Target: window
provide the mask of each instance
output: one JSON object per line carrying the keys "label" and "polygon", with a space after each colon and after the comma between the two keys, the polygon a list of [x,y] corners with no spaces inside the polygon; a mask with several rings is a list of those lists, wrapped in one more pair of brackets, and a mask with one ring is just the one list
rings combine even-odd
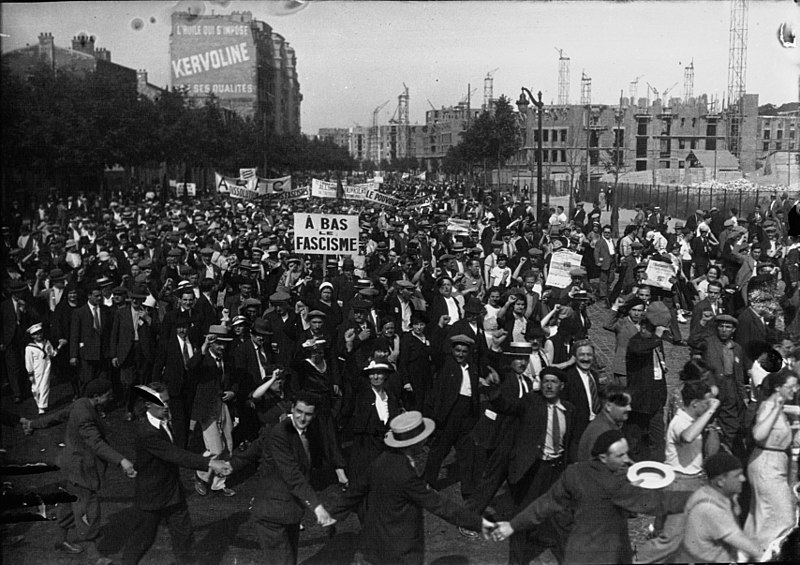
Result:
{"label": "window", "polygon": [[697,148],[697,141],[695,140],[691,140],[690,147],[693,150]]}
{"label": "window", "polygon": [[566,151],[564,150],[560,150],[560,161],[565,163],[566,161],[567,163],[566,155]]}
{"label": "window", "polygon": [[561,132],[561,138],[560,140],[562,143],[566,143],[567,139],[567,129],[562,129]]}
{"label": "window", "polygon": [[776,139],[780,140],[781,139],[783,138],[783,130],[777,130],[776,135]]}
{"label": "window", "polygon": [[548,129],[544,129],[543,132],[543,143],[545,143],[549,142],[549,131]]}
{"label": "window", "polygon": [[782,143],[780,142],[776,142],[775,146],[775,150],[778,151],[780,151],[782,148]]}
{"label": "window", "polygon": [[678,146],[679,144],[679,149],[685,149],[685,140],[683,139],[679,139]]}
{"label": "window", "polygon": [[684,169],[685,167],[685,163],[683,160],[679,160],[678,163],[678,168],[680,169]]}
{"label": "window", "polygon": [[552,150],[551,159],[552,162],[559,162],[558,155],[559,155],[559,151],[557,150]]}
{"label": "window", "polygon": [[765,140],[769,140],[771,135],[771,131],[769,129],[765,129],[763,132],[763,139]]}
{"label": "window", "polygon": [[543,158],[543,162],[548,162],[549,160],[549,151],[543,150],[542,152]]}
{"label": "window", "polygon": [[539,133],[538,129],[534,129],[533,132],[534,136],[533,134],[534,142],[537,143],[538,143],[539,139]]}
{"label": "window", "polygon": [[764,141],[763,146],[762,150],[765,152],[768,152],[769,150],[770,145],[769,142],[765,142]]}

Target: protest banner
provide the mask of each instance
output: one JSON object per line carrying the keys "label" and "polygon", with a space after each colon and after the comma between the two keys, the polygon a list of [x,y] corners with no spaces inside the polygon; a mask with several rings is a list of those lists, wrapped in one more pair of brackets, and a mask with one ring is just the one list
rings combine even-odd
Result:
{"label": "protest banner", "polygon": [[381,193],[373,189],[367,189],[364,195],[364,199],[369,201],[388,206],[395,207],[399,207],[403,205],[404,201],[399,198]]}
{"label": "protest banner", "polygon": [[[278,194],[291,189],[291,176],[287,176],[274,179],[266,179],[250,175],[249,179],[241,178],[224,177],[215,172],[215,185],[218,193],[225,193],[235,198],[250,199],[254,199],[260,196],[274,194]],[[246,170],[242,169],[240,173]]]}
{"label": "protest banner", "polygon": [[645,274],[647,277],[646,284],[647,284],[668,290],[672,288],[672,284],[669,279],[675,276],[675,271],[672,264],[660,261],[649,260]]}
{"label": "protest banner", "polygon": [[175,186],[177,196],[181,196],[186,195],[192,197],[196,196],[196,183],[176,183]]}
{"label": "protest banner", "polygon": [[306,186],[280,192],[277,192],[267,195],[268,200],[275,202],[282,202],[292,200],[307,199],[310,194],[310,187]]}
{"label": "protest banner", "polygon": [[449,218],[447,221],[447,226],[446,231],[457,235],[463,235],[470,236],[470,221],[466,219]]}
{"label": "protest banner", "polygon": [[357,255],[359,250],[359,215],[351,215],[319,214],[307,213],[294,213],[294,248],[297,253],[304,254],[320,254],[325,255],[332,254]]}
{"label": "protest banner", "polygon": [[335,182],[325,181],[317,179],[312,179],[311,192],[311,197],[324,198],[336,199],[336,191],[337,187]]}
{"label": "protest banner", "polygon": [[566,251],[559,251],[553,254],[546,282],[546,286],[550,286],[562,289],[568,287],[572,280],[569,271],[573,268],[580,266],[582,261],[582,255],[577,253],[564,250]]}

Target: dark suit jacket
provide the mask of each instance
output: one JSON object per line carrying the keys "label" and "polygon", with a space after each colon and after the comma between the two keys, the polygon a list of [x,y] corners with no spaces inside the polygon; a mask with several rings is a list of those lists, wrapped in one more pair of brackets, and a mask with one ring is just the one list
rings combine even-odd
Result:
{"label": "dark suit jacket", "polygon": [[[702,312],[710,307],[712,302],[707,298],[705,298],[696,303],[692,310],[692,315],[690,323],[690,333],[695,332],[699,327],[702,316]],[[718,311],[718,314],[729,313],[722,302]]]}
{"label": "dark suit jacket", "polygon": [[146,416],[137,422],[136,435],[136,462],[137,476],[135,480],[135,508],[147,511],[154,511],[185,503],[185,497],[179,474],[179,466],[197,470],[207,470],[210,457],[204,457],[181,448],[172,443],[166,431],[154,427]]}
{"label": "dark suit jacket", "polygon": [[[577,367],[574,365],[565,370],[566,378],[566,383],[561,395],[562,402],[566,401],[572,404],[575,408],[575,426],[573,432],[573,437],[579,439],[588,425],[590,412],[589,400]],[[590,371],[592,376],[599,393],[599,377],[594,371]]]}
{"label": "dark suit jacket", "polygon": [[50,338],[55,346],[60,338],[69,341],[72,313],[78,307],[72,308],[66,299],[62,299],[51,318],[50,331]]}
{"label": "dark suit jacket", "polygon": [[751,307],[747,307],[738,317],[738,322],[734,336],[735,341],[742,346],[743,356],[744,370],[747,371],[751,368],[754,361],[747,353],[748,345],[755,341],[766,341],[772,344],[775,340],[774,331],[766,325]]}
{"label": "dark suit jacket", "polygon": [[286,329],[295,327],[297,320],[297,314],[290,311],[285,323],[277,310],[273,310],[266,313],[263,317],[267,322],[269,327],[273,333],[270,344],[274,344],[277,349],[274,353],[276,362],[288,368],[292,363],[295,355],[296,345],[290,334],[286,332]]}
{"label": "dark suit jacket", "polygon": [[[183,397],[189,391],[189,375],[184,365],[182,351],[176,335],[162,337],[156,350],[152,374],[152,380],[164,383],[167,387],[170,397]],[[193,354],[199,355],[200,348],[193,348]]]}
{"label": "dark suit jacket", "polygon": [[433,371],[431,356],[432,351],[430,342],[426,345],[410,332],[401,336],[400,345],[400,352],[398,360],[398,374],[404,385],[410,383],[416,393],[419,387],[425,390],[430,390]]}
{"label": "dark suit jacket", "polygon": [[443,497],[436,491],[429,489],[405,456],[397,450],[390,450],[380,455],[370,466],[367,472],[354,482],[348,491],[330,505],[329,510],[332,516],[338,519],[344,518],[348,512],[356,511],[366,499],[366,512],[360,537],[359,548],[370,563],[420,565],[424,563],[425,543],[423,510],[427,510],[452,524],[480,532],[481,524],[480,516]]}
{"label": "dark suit jacket", "polygon": [[[452,355],[449,355],[434,379],[433,388],[429,397],[432,404],[431,415],[439,425],[446,421],[453,407],[458,399],[462,381],[462,368],[455,360]],[[471,403],[473,411],[476,415],[479,401],[479,384],[478,367],[473,363],[469,363],[469,370],[471,389]]]}
{"label": "dark suit jacket", "polygon": [[[515,437],[515,442],[509,461],[508,481],[513,484],[519,482],[527,472],[542,456],[546,440],[548,408],[546,399],[539,393],[532,393],[525,395],[521,398],[514,398],[509,395],[500,394],[499,389],[490,394],[492,405],[501,412],[518,417],[518,422]],[[575,422],[575,407],[567,401],[561,401],[566,410],[565,415],[566,427],[564,431],[563,446],[567,462],[573,461],[577,446],[574,432]]]}
{"label": "dark suit jacket", "polygon": [[[202,332],[202,322],[199,309],[196,307],[191,310],[189,331],[188,333],[190,341],[195,348],[200,348],[203,342],[204,336]],[[176,325],[177,317],[181,311],[180,306],[166,312],[161,323],[161,338],[170,338],[176,336]]]}
{"label": "dark suit jacket", "polygon": [[189,360],[188,368],[196,383],[195,394],[191,412],[192,419],[197,421],[204,428],[219,417],[222,401],[220,396],[223,391],[230,390],[236,392],[236,387],[230,376],[233,369],[233,363],[228,359],[223,359],[224,373],[220,371],[210,352],[204,355],[199,351]]}
{"label": "dark suit jacket", "polygon": [[[28,317],[27,312],[22,313],[20,320],[18,322],[12,300],[13,299],[9,298],[0,302],[0,322],[2,322],[2,328],[0,328],[1,344],[6,347],[15,343],[18,347],[22,348],[24,344],[23,338],[28,325]],[[30,304],[26,307],[30,309]]]}
{"label": "dark suit jacket", "polygon": [[118,466],[124,457],[109,445],[105,436],[106,430],[95,407],[89,398],[80,398],[71,405],[61,410],[33,420],[33,428],[43,428],[60,423],[67,422],[64,438],[64,447],[59,456],[59,464],[67,480],[80,486],[96,492],[100,490],[100,484],[108,463]]}
{"label": "dark suit jacket", "polygon": [[[259,462],[259,470],[260,484],[252,506],[253,515],[258,519],[280,524],[297,524],[301,521],[305,508],[312,510],[321,503],[309,483],[311,464],[303,447],[301,439],[290,417],[268,429],[262,429],[261,435],[242,453],[237,453],[230,462],[235,471],[252,462]],[[314,451],[313,436],[309,435],[310,450]]]}
{"label": "dark suit jacket", "polygon": [[198,318],[197,322],[199,326],[200,335],[205,335],[208,331],[210,325],[218,324],[220,319],[216,308],[205,296],[202,292],[196,303],[194,308],[198,313]]}
{"label": "dark suit jacket", "polygon": [[[133,324],[133,316],[130,306],[126,306],[116,311],[112,324],[110,342],[111,358],[118,358],[120,364],[124,363],[131,351],[135,341],[135,334]],[[154,354],[154,338],[150,324],[140,318],[141,323],[139,327],[139,343],[146,359],[152,359]]]}
{"label": "dark suit jacket", "polygon": [[94,320],[89,305],[85,304],[74,310],[72,314],[70,336],[70,358],[79,358],[84,360],[97,361],[110,356],[110,337],[113,321],[112,313],[110,309],[104,306],[100,306],[100,313],[101,327],[99,332],[94,329]]}
{"label": "dark suit jacket", "polygon": [[667,398],[666,374],[659,380],[654,379],[655,364],[654,359],[654,350],[659,349],[663,357],[663,344],[661,339],[655,336],[650,337],[638,332],[628,342],[626,357],[627,388],[631,396],[631,409],[636,412],[648,414],[653,414],[665,406]]}

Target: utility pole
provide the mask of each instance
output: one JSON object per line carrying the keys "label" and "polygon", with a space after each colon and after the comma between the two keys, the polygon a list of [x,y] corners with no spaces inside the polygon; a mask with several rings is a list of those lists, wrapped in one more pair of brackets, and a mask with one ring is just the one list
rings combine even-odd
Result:
{"label": "utility pole", "polygon": [[[617,193],[620,170],[624,163],[624,134],[621,135],[621,127],[624,115],[622,104],[622,91],[620,91],[620,100],[618,109],[615,116],[616,128],[614,132],[614,186],[611,203],[612,207],[611,219],[612,233],[612,237],[619,238],[619,216],[618,195]],[[622,137],[623,147],[622,152],[619,145],[620,137]]]}

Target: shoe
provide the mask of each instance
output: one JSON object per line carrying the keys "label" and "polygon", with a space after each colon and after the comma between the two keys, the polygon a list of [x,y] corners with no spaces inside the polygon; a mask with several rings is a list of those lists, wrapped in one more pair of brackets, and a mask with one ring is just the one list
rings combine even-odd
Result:
{"label": "shoe", "polygon": [[206,496],[208,493],[208,487],[206,483],[196,477],[194,483],[194,488],[198,495],[202,496]]}
{"label": "shoe", "polygon": [[72,554],[78,554],[83,552],[83,548],[79,545],[71,543],[67,541],[63,541],[55,544],[55,549],[62,552]]}
{"label": "shoe", "polygon": [[679,312],[676,317],[677,321],[682,324],[686,324],[688,321],[683,314]]}
{"label": "shoe", "polygon": [[462,527],[458,527],[458,531],[460,535],[466,538],[473,539],[477,538],[479,535],[478,533],[464,528]]}
{"label": "shoe", "polygon": [[214,491],[226,497],[232,497],[236,495],[236,491],[232,489],[225,487],[221,489],[219,489]]}

